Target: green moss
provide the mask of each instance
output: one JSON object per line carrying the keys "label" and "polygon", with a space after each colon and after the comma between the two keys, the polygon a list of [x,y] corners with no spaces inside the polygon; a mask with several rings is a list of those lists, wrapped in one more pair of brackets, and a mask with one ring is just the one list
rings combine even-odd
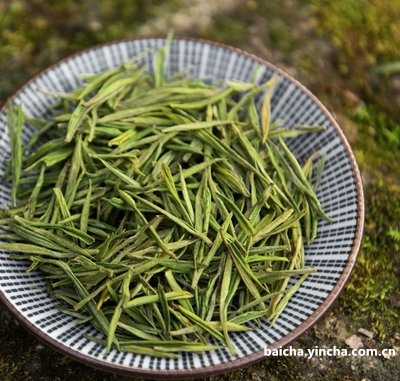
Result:
{"label": "green moss", "polygon": [[399,54],[400,30],[397,22],[400,16],[400,3],[390,0],[340,0],[329,2],[322,0],[311,0],[314,9],[319,17],[319,31],[324,35],[328,35],[341,54],[338,57],[340,70],[345,73],[353,72],[354,60],[361,63],[362,67],[374,65],[380,60],[397,58]]}
{"label": "green moss", "polygon": [[20,0],[14,0],[7,2],[0,2],[0,20],[1,24],[0,43],[0,101],[7,96],[32,74],[42,68],[69,54],[99,43],[116,39],[134,37],[138,28],[149,19],[162,14],[164,5],[168,5],[169,10],[179,9],[182,0],[139,0],[135,1],[117,0],[84,1],[70,0],[55,1],[35,0],[28,1]]}
{"label": "green moss", "polygon": [[211,25],[200,33],[200,37],[209,39],[217,41],[222,41],[225,43],[238,46],[242,45],[244,43],[246,34],[245,25],[237,22],[234,18],[229,17],[230,15],[226,16],[228,17],[223,17],[215,19],[212,25]]}
{"label": "green moss", "polygon": [[[293,32],[293,27],[303,15],[304,7],[295,7],[293,1],[278,1],[248,0],[240,3],[240,5],[227,14],[217,15],[209,26],[200,32],[201,37],[207,38],[242,47],[248,50],[257,50],[257,46],[252,46],[250,43],[257,39],[268,49],[275,49],[287,53],[294,52],[299,46],[304,37]],[[258,41],[255,45],[259,45]],[[254,35],[257,36],[255,40]]]}
{"label": "green moss", "polygon": [[338,0],[334,1],[314,0],[309,0],[316,15],[316,24],[318,32],[323,36],[329,39],[336,49],[334,57],[337,70],[348,80],[352,89],[357,89],[367,99],[387,110],[398,111],[400,106],[392,103],[390,97],[384,94],[388,84],[383,81],[373,84],[373,68],[379,63],[397,60],[400,55],[400,25],[398,21],[400,17],[400,2],[389,0]]}
{"label": "green moss", "polygon": [[352,275],[343,298],[343,307],[350,312],[353,318],[365,326],[371,327],[378,335],[381,340],[392,338],[398,329],[400,306],[400,280],[398,275],[400,270],[400,259],[397,254],[399,247],[399,238],[400,192],[391,191],[383,184],[374,183],[369,186],[366,192],[366,214],[365,233],[362,247]]}
{"label": "green moss", "polygon": [[[399,239],[400,194],[398,161],[400,149],[400,125],[394,111],[398,105],[389,99],[390,95],[386,92],[387,81],[374,77],[373,70],[377,63],[389,61],[398,57],[400,53],[400,29],[397,21],[400,14],[400,3],[389,0],[376,1],[342,0],[327,2],[320,0],[311,0],[318,32],[332,43],[333,51],[333,76],[329,74],[329,92],[323,92],[324,87],[317,88],[315,92],[321,91],[327,102],[340,107],[345,117],[352,121],[352,146],[364,177],[366,210],[365,231],[362,247],[352,275],[340,303],[342,313],[353,318],[356,324],[368,327],[378,334],[379,340],[392,340],[397,330],[400,311],[399,277],[400,265],[398,255]],[[349,88],[359,98],[364,99],[365,103],[348,104],[346,94]],[[312,66],[313,61],[306,63]]]}

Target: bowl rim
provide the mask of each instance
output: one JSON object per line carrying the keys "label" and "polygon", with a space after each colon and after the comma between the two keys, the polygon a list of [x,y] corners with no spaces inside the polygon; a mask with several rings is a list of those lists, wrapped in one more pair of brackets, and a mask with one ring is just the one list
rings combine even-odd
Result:
{"label": "bowl rim", "polygon": [[[310,316],[291,332],[267,347],[272,350],[284,347],[302,335],[316,323],[317,323],[332,305],[342,291],[353,269],[361,244],[364,227],[364,196],[362,178],[356,160],[349,143],[334,117],[314,94],[302,84],[281,68],[254,54],[228,44],[201,38],[176,35],[173,40],[190,41],[209,45],[228,50],[245,56],[272,69],[301,89],[308,97],[312,99],[325,115],[337,132],[349,158],[357,192],[357,216],[356,229],[353,244],[345,267],[336,284],[326,298]],[[44,332],[19,312],[0,290],[0,300],[12,316],[26,329],[42,342],[59,352],[85,365],[116,374],[127,376],[133,376],[148,379],[189,379],[209,377],[232,371],[236,369],[249,366],[265,358],[263,349],[241,358],[215,365],[193,369],[173,370],[153,370],[128,367],[112,363],[108,363],[84,354],[61,343]],[[14,99],[23,89],[40,76],[72,58],[96,49],[121,43],[143,40],[165,39],[165,36],[142,36],[118,39],[96,44],[68,55],[37,71],[14,91],[0,107],[0,114],[4,111],[8,101]]]}

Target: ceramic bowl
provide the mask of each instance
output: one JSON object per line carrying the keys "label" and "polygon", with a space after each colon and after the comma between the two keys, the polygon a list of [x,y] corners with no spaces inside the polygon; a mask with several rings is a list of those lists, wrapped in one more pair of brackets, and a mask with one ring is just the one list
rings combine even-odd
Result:
{"label": "ceramic bowl", "polygon": [[[180,359],[158,358],[113,350],[108,354],[103,346],[85,339],[84,334],[97,334],[90,325],[78,325],[75,319],[58,311],[56,307],[58,302],[48,295],[45,282],[40,272],[27,273],[28,262],[11,260],[7,251],[0,251],[0,299],[20,324],[53,348],[81,362],[113,372],[133,376],[170,379],[200,377],[221,373],[259,361],[264,357],[264,347],[275,348],[289,344],[313,325],[332,304],[339,294],[350,274],[359,249],[364,219],[363,194],[359,171],[351,149],[343,133],[332,116],[315,96],[295,79],[268,62],[238,49],[212,42],[185,38],[176,38],[172,43],[169,56],[168,73],[173,74],[185,68],[190,68],[190,74],[195,78],[213,82],[220,79],[232,79],[250,81],[256,67],[259,66],[257,82],[262,83],[275,74],[281,79],[272,99],[272,120],[283,119],[287,125],[302,124],[325,126],[326,131],[319,134],[311,134],[288,140],[288,145],[299,159],[304,158],[317,150],[327,154],[326,165],[317,194],[325,211],[335,221],[330,224],[324,221],[319,222],[317,240],[305,249],[305,265],[317,267],[317,272],[310,275],[293,297],[273,327],[264,319],[260,327],[249,323],[255,330],[231,334],[231,338],[237,350],[238,356],[234,358],[226,348],[199,354],[183,353]],[[22,103],[27,115],[38,117],[56,100],[37,91],[37,87],[53,91],[69,91],[81,84],[77,77],[81,73],[97,73],[121,64],[145,49],[163,45],[164,39],[150,38],[112,42],[85,50],[64,59],[36,75],[19,89],[12,97],[18,103]],[[2,180],[10,150],[10,146],[6,123],[6,111],[4,107],[0,111],[0,178]],[[10,186],[0,179],[0,204],[5,205],[10,204]],[[23,141],[27,141],[34,130],[26,125],[23,131]],[[153,56],[144,56],[141,63],[150,69]]]}

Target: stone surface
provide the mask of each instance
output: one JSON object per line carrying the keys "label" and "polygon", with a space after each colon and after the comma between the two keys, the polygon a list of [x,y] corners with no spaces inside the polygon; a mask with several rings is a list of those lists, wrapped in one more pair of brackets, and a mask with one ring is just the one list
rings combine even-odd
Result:
{"label": "stone surface", "polygon": [[364,346],[362,341],[361,338],[355,335],[353,335],[346,339],[345,343],[352,349],[358,349],[363,347]]}
{"label": "stone surface", "polygon": [[374,337],[374,333],[370,331],[363,328],[359,328],[358,332],[367,337],[370,339],[372,339]]}

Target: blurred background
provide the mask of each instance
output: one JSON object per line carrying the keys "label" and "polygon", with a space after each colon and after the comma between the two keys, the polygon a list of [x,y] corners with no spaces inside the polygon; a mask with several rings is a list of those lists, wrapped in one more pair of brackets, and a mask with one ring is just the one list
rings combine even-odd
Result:
{"label": "blurred background", "polygon": [[[173,27],[175,34],[205,38],[233,45],[255,54],[284,69],[308,87],[335,116],[352,146],[363,176],[366,202],[366,224],[362,248],[350,280],[342,294],[322,320],[292,345],[299,348],[334,347],[395,348],[400,351],[400,126],[400,0],[222,0],[56,0],[0,0],[0,104],[33,74],[67,55],[99,43],[116,39],[145,36],[164,36]],[[86,367],[44,346],[16,323],[0,305],[0,380],[120,380],[125,379]],[[323,380],[396,380],[400,372],[400,354],[393,358],[376,357],[316,358],[309,360],[295,357],[269,358],[251,367],[207,380]]]}

